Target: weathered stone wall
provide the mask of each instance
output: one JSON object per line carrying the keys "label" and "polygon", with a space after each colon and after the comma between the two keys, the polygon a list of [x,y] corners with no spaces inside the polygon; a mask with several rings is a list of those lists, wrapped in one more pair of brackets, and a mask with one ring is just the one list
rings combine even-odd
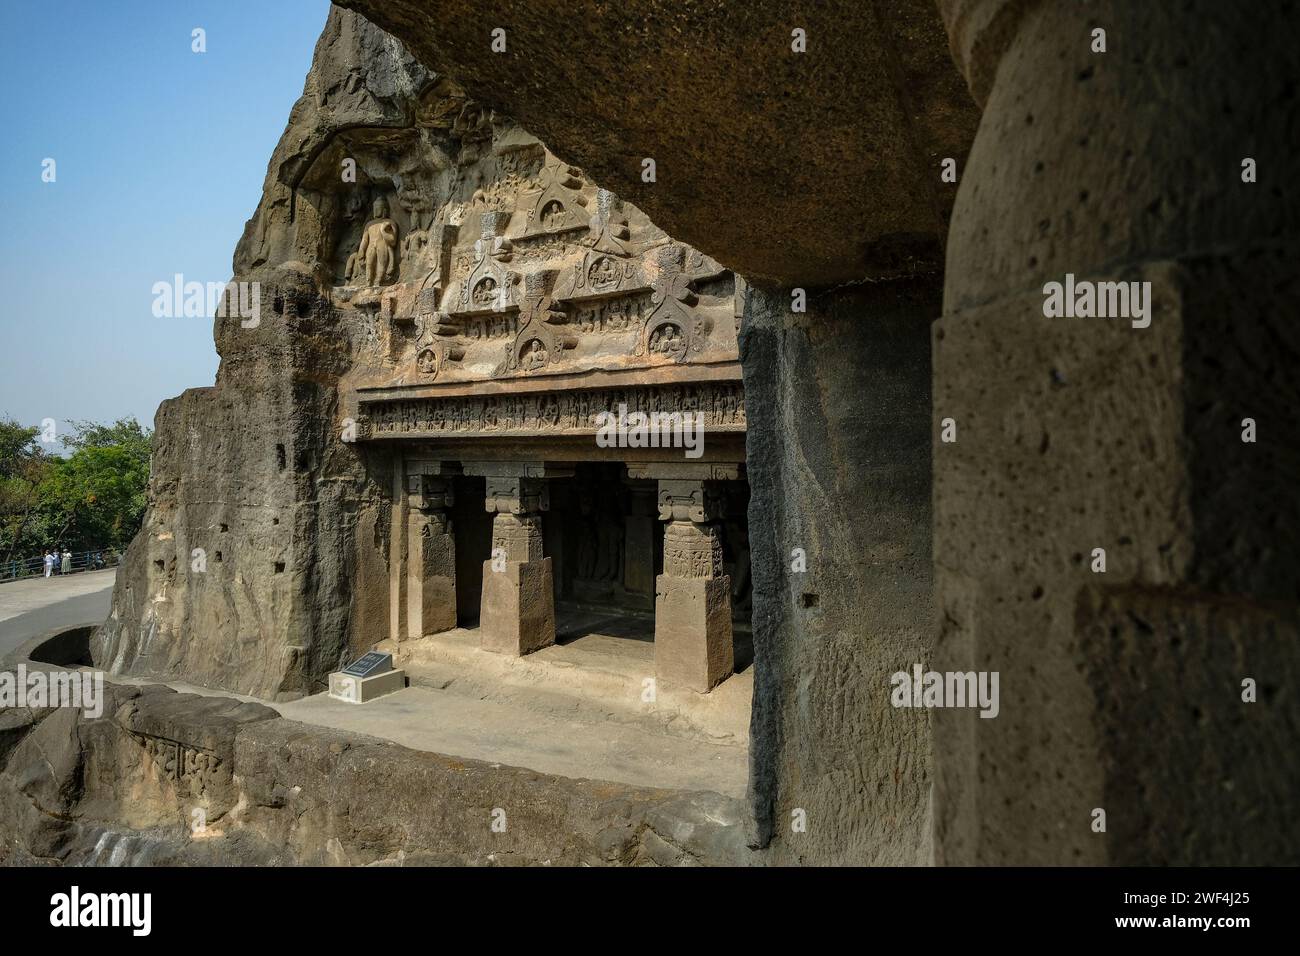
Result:
{"label": "weathered stone wall", "polygon": [[[1300,773],[1292,744],[1300,724],[1297,697],[1282,690],[1296,677],[1296,621],[1300,616],[1297,375],[1300,338],[1289,312],[1300,249],[1300,103],[1295,95],[1300,58],[1295,12],[1284,4],[1259,4],[1248,12],[1213,2],[1077,4],[950,0],[942,4],[957,56],[985,110],[952,216],[943,318],[935,327],[935,415],[957,420],[957,442],[935,444],[935,555],[942,666],[1000,671],[1002,703],[997,720],[947,710],[936,714],[936,856],[940,863],[1025,864],[1096,863],[1181,864],[1295,863],[1300,856],[1300,828],[1292,811]],[[1044,283],[1080,279],[1150,281],[1154,305],[1149,328],[1134,328],[1127,319],[1044,317]],[[1258,441],[1242,442],[1244,418],[1256,420]],[[1246,677],[1259,684],[1256,703],[1241,699]],[[1257,182],[1242,181],[1246,157],[1257,162]],[[1097,28],[1106,30],[1107,52],[1093,52]],[[1105,572],[1094,571],[1095,548],[1105,549]],[[1094,831],[1096,809],[1106,811],[1106,832]]]}
{"label": "weathered stone wall", "polygon": [[[803,862],[911,865],[929,863],[931,761],[927,713],[890,707],[890,674],[928,660],[932,628],[930,528],[930,322],[940,306],[938,276],[809,293],[807,313],[792,313],[790,290],[747,290],[742,348],[750,419],[748,436],[755,670],[754,716],[751,733],[751,794],[760,837],[773,837],[774,859]],[[797,809],[806,815],[806,832],[794,829]],[[797,548],[806,555],[806,572],[796,572]]]}

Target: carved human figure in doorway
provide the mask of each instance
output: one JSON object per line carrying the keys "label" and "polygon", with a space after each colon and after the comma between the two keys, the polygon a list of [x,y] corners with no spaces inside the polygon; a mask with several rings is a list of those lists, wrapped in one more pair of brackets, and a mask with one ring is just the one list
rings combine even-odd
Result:
{"label": "carved human figure in doorway", "polygon": [[398,228],[396,222],[389,217],[387,201],[381,196],[376,198],[373,208],[373,218],[366,224],[355,256],[349,260],[349,278],[364,279],[366,286],[372,287],[387,283],[395,277],[398,245]]}

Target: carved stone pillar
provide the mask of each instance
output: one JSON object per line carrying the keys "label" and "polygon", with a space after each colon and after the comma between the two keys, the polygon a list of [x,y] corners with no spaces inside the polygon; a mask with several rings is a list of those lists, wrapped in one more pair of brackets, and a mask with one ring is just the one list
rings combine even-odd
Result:
{"label": "carved stone pillar", "polygon": [[388,571],[389,577],[389,638],[398,642],[408,633],[407,624],[408,602],[407,594],[408,578],[405,572],[409,537],[407,526],[408,502],[405,466],[400,455],[395,455],[392,474],[391,509],[391,533],[389,537]]}
{"label": "carved stone pillar", "polygon": [[659,480],[659,516],[669,522],[665,530],[663,573],[656,578],[655,629],[655,667],[657,680],[706,693],[734,671],[730,590],[731,578],[723,573],[722,547],[715,521],[719,516],[719,501],[710,482],[693,479]]}
{"label": "carved stone pillar", "polygon": [[408,489],[406,585],[405,592],[407,604],[405,636],[411,638],[452,629],[457,626],[456,600],[455,545],[452,525],[446,510],[453,504],[452,480],[447,467],[437,462],[421,462],[416,473],[407,474]]}
{"label": "carved stone pillar", "polygon": [[486,509],[494,514],[491,557],[484,564],[480,620],[480,639],[483,649],[519,657],[555,643],[554,585],[551,559],[543,556],[542,512],[549,509],[549,497],[545,478],[557,473],[538,463],[466,463],[466,473],[483,475],[486,480]]}

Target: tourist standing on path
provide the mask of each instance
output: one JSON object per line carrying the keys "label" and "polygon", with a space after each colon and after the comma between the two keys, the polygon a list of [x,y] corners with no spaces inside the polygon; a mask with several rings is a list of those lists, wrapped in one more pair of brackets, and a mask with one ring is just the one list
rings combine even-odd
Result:
{"label": "tourist standing on path", "polygon": [[55,559],[54,555],[51,551],[47,550],[44,555],[44,575],[47,579],[52,575],[55,563]]}
{"label": "tourist standing on path", "polygon": [[70,574],[72,571],[72,555],[70,551],[65,549],[62,556],[61,571],[64,574]]}

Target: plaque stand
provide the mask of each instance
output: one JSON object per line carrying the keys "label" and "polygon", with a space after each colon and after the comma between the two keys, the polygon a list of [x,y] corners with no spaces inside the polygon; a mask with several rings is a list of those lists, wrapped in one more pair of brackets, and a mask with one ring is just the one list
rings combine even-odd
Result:
{"label": "plaque stand", "polygon": [[406,684],[405,670],[392,668],[392,654],[369,652],[347,668],[329,675],[329,696],[350,703],[365,703],[404,688]]}

